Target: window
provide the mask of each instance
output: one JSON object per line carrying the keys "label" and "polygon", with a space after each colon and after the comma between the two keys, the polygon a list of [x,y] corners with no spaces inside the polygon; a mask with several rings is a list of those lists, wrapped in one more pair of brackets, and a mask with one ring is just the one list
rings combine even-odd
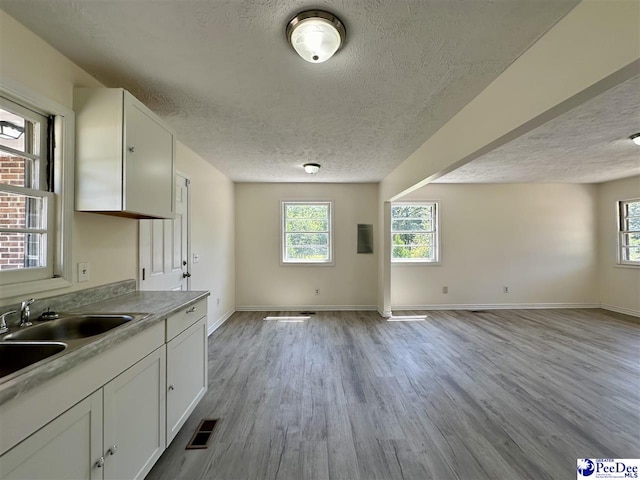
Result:
{"label": "window", "polygon": [[74,144],[74,116],[71,110],[5,78],[0,86],[0,298],[23,295],[55,289],[71,285],[71,218],[73,210],[73,149],[64,146]]}
{"label": "window", "polygon": [[2,283],[10,283],[38,278],[53,277],[52,245],[54,234],[49,230],[53,226],[51,217],[53,197],[49,183],[49,149],[48,118],[7,100],[0,102],[0,271],[15,271],[15,275],[2,277]]}
{"label": "window", "polygon": [[333,260],[332,249],[332,202],[282,202],[282,247],[281,258],[283,264],[332,264]]}
{"label": "window", "polygon": [[619,202],[619,262],[622,264],[635,265],[640,265],[640,199]]}
{"label": "window", "polygon": [[391,246],[392,250],[391,261],[395,263],[439,263],[438,214],[438,205],[434,202],[413,203],[391,204]]}

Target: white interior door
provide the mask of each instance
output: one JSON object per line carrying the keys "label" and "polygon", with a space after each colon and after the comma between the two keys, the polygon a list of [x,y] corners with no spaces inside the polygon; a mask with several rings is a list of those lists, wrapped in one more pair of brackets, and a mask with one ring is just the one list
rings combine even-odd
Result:
{"label": "white interior door", "polygon": [[181,290],[185,291],[190,289],[188,230],[189,208],[189,179],[181,174],[176,174],[175,188],[176,192],[176,211],[175,218],[170,220],[139,220],[139,250],[140,266],[139,270],[140,290]]}

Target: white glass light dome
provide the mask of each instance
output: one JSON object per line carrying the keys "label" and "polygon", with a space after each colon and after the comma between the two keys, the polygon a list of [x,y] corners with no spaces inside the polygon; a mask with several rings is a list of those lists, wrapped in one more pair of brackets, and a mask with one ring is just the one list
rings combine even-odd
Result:
{"label": "white glass light dome", "polygon": [[317,173],[319,170],[321,166],[319,164],[315,163],[305,163],[303,166],[305,172],[312,175]]}
{"label": "white glass light dome", "polygon": [[290,21],[287,27],[287,36],[290,44],[303,59],[311,63],[321,63],[332,57],[341,46],[346,35],[346,31],[342,22],[330,13],[316,10],[300,13]]}

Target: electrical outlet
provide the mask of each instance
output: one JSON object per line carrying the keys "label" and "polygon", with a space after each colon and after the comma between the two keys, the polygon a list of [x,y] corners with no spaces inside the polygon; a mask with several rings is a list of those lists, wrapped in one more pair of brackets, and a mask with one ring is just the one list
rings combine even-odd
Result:
{"label": "electrical outlet", "polygon": [[85,282],[89,281],[89,263],[87,262],[79,262],[78,265],[78,282]]}
{"label": "electrical outlet", "polygon": [[442,293],[444,294],[448,294],[448,286],[443,286],[442,289]]}
{"label": "electrical outlet", "polygon": [[197,253],[193,253],[192,256],[192,263],[199,263],[199,254]]}
{"label": "electrical outlet", "polygon": [[315,295],[319,295],[320,293],[319,289],[315,289]]}
{"label": "electrical outlet", "polygon": [[509,286],[505,285],[504,287],[503,285],[503,293],[508,294],[509,292]]}

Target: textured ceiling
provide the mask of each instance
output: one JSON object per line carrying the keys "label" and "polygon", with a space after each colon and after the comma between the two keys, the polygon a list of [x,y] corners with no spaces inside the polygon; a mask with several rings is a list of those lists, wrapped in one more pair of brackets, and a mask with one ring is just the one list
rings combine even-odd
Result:
{"label": "textured ceiling", "polygon": [[[105,84],[127,88],[175,128],[180,140],[236,181],[290,181],[361,182],[378,181],[412,153],[575,5],[579,0],[341,0],[309,2],[304,0],[0,0],[2,8]],[[333,58],[324,64],[309,64],[298,57],[288,45],[283,32],[289,17],[309,7],[329,9],[341,18],[347,27],[347,45]],[[323,167],[314,178],[303,173],[301,163],[318,162]]]}
{"label": "textured ceiling", "polygon": [[539,127],[438,179],[433,183],[522,183],[537,182],[598,183],[640,174],[640,148],[630,141],[629,136],[640,131],[640,77],[636,77],[615,87]]}

